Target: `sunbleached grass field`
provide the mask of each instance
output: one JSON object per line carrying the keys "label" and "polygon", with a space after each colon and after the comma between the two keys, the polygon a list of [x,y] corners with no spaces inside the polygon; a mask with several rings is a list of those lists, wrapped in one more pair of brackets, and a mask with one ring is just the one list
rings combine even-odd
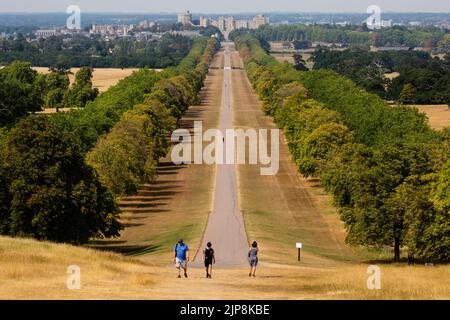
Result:
{"label": "sunbleached grass field", "polygon": [[[248,278],[247,269],[223,269],[213,270],[213,279],[205,279],[202,268],[190,269],[188,279],[177,279],[175,270],[168,260],[166,266],[120,255],[67,245],[4,237],[0,237],[0,299],[192,299],[384,299],[450,299],[450,272],[450,266],[408,266],[396,264],[388,265],[379,265],[381,269],[381,290],[367,290],[367,264],[339,264],[333,267],[313,268],[305,266],[302,262],[297,266],[262,264],[258,270],[256,278]],[[70,264],[80,266],[81,286],[80,290],[72,290],[67,288],[67,268]]]}
{"label": "sunbleached grass field", "polygon": [[[92,82],[94,87],[99,89],[100,92],[104,92],[111,86],[115,85],[119,81],[124,78],[132,74],[132,72],[139,69],[133,68],[127,68],[123,69],[119,68],[95,68],[93,74]],[[73,68],[70,70],[69,79],[71,84],[73,84],[75,80],[75,75],[79,70],[81,68]],[[49,73],[49,69],[46,67],[33,67],[33,69],[40,73],[46,74]]]}
{"label": "sunbleached grass field", "polygon": [[450,109],[448,105],[415,105],[412,107],[416,107],[420,111],[426,114],[429,119],[429,123],[431,127],[437,130],[440,130],[446,127],[450,127]]}

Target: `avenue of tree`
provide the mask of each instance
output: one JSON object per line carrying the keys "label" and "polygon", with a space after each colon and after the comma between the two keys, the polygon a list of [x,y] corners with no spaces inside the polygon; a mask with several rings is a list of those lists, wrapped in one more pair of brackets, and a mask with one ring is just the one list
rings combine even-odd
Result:
{"label": "avenue of tree", "polygon": [[[14,63],[0,71],[0,79],[10,87],[0,86],[2,94],[9,98],[8,110],[25,108],[26,112],[13,114],[0,131],[0,235],[31,237],[39,239],[78,244],[86,243],[93,238],[118,236],[122,226],[119,221],[119,212],[115,196],[135,192],[140,183],[153,179],[157,162],[168,150],[168,134],[176,127],[181,116],[191,103],[196,102],[211,59],[218,47],[218,42],[215,38],[200,37],[195,39],[188,55],[175,67],[168,68],[160,73],[146,69],[135,72],[93,100],[85,103],[85,108],[49,115],[27,115],[27,111],[38,110],[41,106],[39,86],[35,84],[38,77],[31,69],[29,64]],[[71,90],[84,91],[80,84],[90,79],[88,67],[77,76],[77,82]],[[17,94],[16,89],[23,90],[24,95]]]}
{"label": "avenue of tree", "polygon": [[263,102],[264,111],[273,118],[278,126],[284,130],[292,157],[296,163],[299,171],[306,177],[318,178],[325,190],[331,193],[347,231],[347,243],[378,248],[385,246],[394,246],[394,260],[400,260],[401,248],[407,248],[409,256],[428,261],[446,261],[450,259],[450,130],[439,132],[433,130],[428,126],[426,117],[414,109],[400,106],[393,108],[378,96],[360,89],[350,80],[330,70],[324,69],[306,72],[298,71],[291,64],[278,62],[265,51],[258,40],[250,34],[238,33],[232,36],[243,59],[250,81]]}

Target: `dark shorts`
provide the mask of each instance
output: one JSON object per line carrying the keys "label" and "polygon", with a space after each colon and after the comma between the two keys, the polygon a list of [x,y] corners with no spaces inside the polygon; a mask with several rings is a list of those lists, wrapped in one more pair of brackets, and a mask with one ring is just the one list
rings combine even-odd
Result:
{"label": "dark shorts", "polygon": [[213,264],[213,260],[211,259],[205,259],[204,262],[205,267],[208,267]]}
{"label": "dark shorts", "polygon": [[258,258],[256,257],[252,257],[254,258],[249,258],[248,260],[251,267],[256,267],[258,263]]}

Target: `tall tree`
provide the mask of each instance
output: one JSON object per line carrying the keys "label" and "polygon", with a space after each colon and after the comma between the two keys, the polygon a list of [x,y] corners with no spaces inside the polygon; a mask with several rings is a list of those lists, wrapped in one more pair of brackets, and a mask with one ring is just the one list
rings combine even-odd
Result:
{"label": "tall tree", "polygon": [[41,110],[42,100],[42,93],[39,86],[36,82],[37,77],[37,73],[31,69],[31,64],[23,62],[15,62],[0,70],[0,125],[6,125],[14,122],[18,118],[24,116],[29,112],[37,111]]}
{"label": "tall tree", "polygon": [[29,236],[39,239],[80,244],[85,243],[92,237],[111,237],[118,236],[121,226],[118,220],[118,209],[113,196],[100,182],[94,170],[86,164],[80,152],[78,144],[74,143],[70,135],[61,133],[50,123],[46,117],[36,116],[29,116],[18,123],[9,133],[6,140],[6,147],[2,152],[5,160],[7,173],[7,199],[10,200],[8,214],[1,217],[2,234],[17,236]]}
{"label": "tall tree", "polygon": [[87,102],[92,101],[96,98],[99,92],[97,88],[93,88],[92,82],[93,70],[92,68],[88,68],[82,67],[76,74],[75,78],[75,82],[69,93],[68,98],[68,103],[70,107],[74,107],[81,108],[86,106]]}
{"label": "tall tree", "polygon": [[399,97],[399,102],[402,104],[410,104],[414,102],[416,100],[414,99],[415,93],[416,91],[414,87],[411,83],[408,83],[404,85]]}

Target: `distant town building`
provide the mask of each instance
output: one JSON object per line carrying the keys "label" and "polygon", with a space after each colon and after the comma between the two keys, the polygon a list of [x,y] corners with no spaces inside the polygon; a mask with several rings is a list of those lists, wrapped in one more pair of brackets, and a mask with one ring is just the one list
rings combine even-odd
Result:
{"label": "distant town building", "polygon": [[342,27],[349,26],[351,23],[347,21],[342,21],[344,22],[339,22],[333,23],[337,26],[341,26]]}
{"label": "distant town building", "polygon": [[381,27],[388,28],[388,27],[392,27],[392,25],[393,21],[391,20],[382,20],[381,23]]}
{"label": "distant town building", "polygon": [[234,17],[230,16],[226,18],[224,17],[220,17],[216,20],[203,17],[200,17],[200,26],[205,27],[212,25],[218,28],[222,32],[226,32],[228,33],[236,29],[256,29],[263,25],[269,24],[269,18],[263,15],[258,15],[251,20],[245,20],[241,19],[239,20],[235,20]]}
{"label": "distant town building", "polygon": [[104,36],[127,36],[129,32],[133,31],[134,29],[134,25],[119,25],[115,26],[111,25],[97,25],[93,24],[90,33],[92,34]]}
{"label": "distant town building", "polygon": [[269,18],[264,15],[256,15],[258,16],[254,17],[250,25],[249,26],[250,29],[255,29],[259,28],[259,27],[264,25],[269,24]]}
{"label": "distant town building", "polygon": [[195,37],[200,36],[200,32],[198,31],[185,30],[181,31],[172,31],[171,34],[176,35],[178,35],[188,37]]}
{"label": "distant town building", "polygon": [[424,24],[420,21],[412,21],[408,23],[410,24],[408,25],[417,27],[419,26],[421,26]]}
{"label": "distant town building", "polygon": [[139,27],[143,29],[149,28],[150,24],[149,26],[149,21],[145,20],[140,22],[139,23]]}
{"label": "distant town building", "polygon": [[385,51],[408,51],[411,49],[410,47],[402,46],[383,47],[377,47],[371,46],[370,49],[370,51],[376,52]]}
{"label": "distant town building", "polygon": [[96,24],[92,25],[91,32],[93,34],[108,35],[112,35],[114,32],[114,26],[110,25],[94,25]]}
{"label": "distant town building", "polygon": [[236,20],[235,23],[235,29],[249,29],[249,21],[247,20]]}
{"label": "distant town building", "polygon": [[[217,21],[217,23],[216,27],[220,29],[222,32],[226,30],[226,21],[224,17],[219,17]],[[214,24],[214,21],[213,22]]]}
{"label": "distant town building", "polygon": [[229,17],[227,17],[225,22],[225,26],[226,30],[231,31],[235,29],[235,22],[233,17],[231,16]]}
{"label": "distant town building", "polygon": [[205,28],[209,26],[210,25],[210,21],[209,18],[200,17],[200,26]]}
{"label": "distant town building", "polygon": [[178,23],[180,23],[184,25],[192,25],[192,15],[188,10],[186,11],[178,14]]}
{"label": "distant town building", "polygon": [[46,38],[57,35],[58,33],[58,31],[53,29],[54,30],[38,30],[35,32],[35,36],[38,38]]}

